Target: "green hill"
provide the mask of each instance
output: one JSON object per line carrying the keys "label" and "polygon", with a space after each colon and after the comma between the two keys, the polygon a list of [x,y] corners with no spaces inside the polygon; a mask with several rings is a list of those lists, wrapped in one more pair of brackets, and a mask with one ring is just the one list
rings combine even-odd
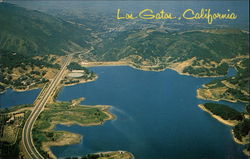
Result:
{"label": "green hill", "polygon": [[98,48],[104,50],[102,51],[95,50],[94,54],[98,55],[102,54],[102,60],[118,60],[127,56],[132,55],[138,55],[144,58],[163,57],[171,57],[177,61],[183,61],[195,57],[198,59],[218,61],[222,60],[224,58],[232,58],[238,55],[248,55],[248,34],[244,33],[239,30],[234,30],[226,29],[221,33],[217,33],[209,30],[191,31],[179,33],[177,32],[170,33],[168,32],[160,32],[156,30],[149,31],[145,30],[126,31],[117,33],[117,35],[113,38],[104,42],[104,47]]}
{"label": "green hill", "polygon": [[151,29],[149,30],[129,30],[121,32],[113,33],[111,37],[104,40],[100,44],[96,46],[88,57],[93,57],[98,61],[115,61],[127,58],[134,63],[136,67],[145,65],[158,66],[156,69],[163,69],[169,67],[175,63],[180,63],[195,58],[195,59],[183,68],[180,72],[201,76],[210,76],[225,75],[229,66],[233,64],[228,61],[225,61],[225,59],[229,60],[234,58],[248,55],[248,33],[235,29],[219,29],[201,30],[181,32],[171,32],[159,31],[156,29]]}
{"label": "green hill", "polygon": [[0,33],[0,49],[5,50],[13,51],[19,53],[29,55],[37,55],[53,53],[54,54],[63,54],[63,51],[72,51],[79,50],[85,47],[88,47],[87,40],[85,39],[91,39],[89,32],[83,29],[79,26],[74,25],[65,21],[46,14],[38,11],[30,10],[16,6],[16,5],[5,3],[0,3],[0,22],[1,26]]}

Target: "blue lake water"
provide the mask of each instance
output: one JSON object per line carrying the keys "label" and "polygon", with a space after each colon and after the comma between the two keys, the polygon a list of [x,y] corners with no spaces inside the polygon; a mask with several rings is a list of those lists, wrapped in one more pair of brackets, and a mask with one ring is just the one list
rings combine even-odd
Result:
{"label": "blue lake water", "polygon": [[8,89],[5,93],[1,94],[0,95],[0,108],[6,108],[12,106],[20,105],[25,104],[32,104],[38,95],[40,91],[40,89],[36,89],[28,91],[21,92],[17,92],[11,89]]}
{"label": "blue lake water", "polygon": [[[54,147],[50,148],[57,157],[78,156],[101,151],[124,150],[133,153],[136,159],[199,159],[203,158],[210,159],[225,159],[229,158],[238,159],[242,159],[246,158],[242,152],[242,146],[238,145],[232,140],[231,127],[222,124],[201,109],[196,105],[207,102],[196,98],[196,91],[201,85],[209,82],[212,78],[198,78],[180,75],[174,71],[170,70],[159,72],[142,71],[127,67],[119,66],[121,67],[95,67],[91,69],[100,76],[97,81],[66,87],[65,86],[59,94],[57,100],[66,101],[77,98],[82,97],[87,99],[80,104],[93,105],[112,105],[111,112],[116,115],[117,119],[105,122],[102,126],[95,126],[83,127],[76,125],[69,126],[57,125],[55,130],[64,130],[80,134],[84,136],[81,143],[67,146]],[[231,104],[227,102],[218,102],[225,103],[241,111],[243,106],[239,103]]]}

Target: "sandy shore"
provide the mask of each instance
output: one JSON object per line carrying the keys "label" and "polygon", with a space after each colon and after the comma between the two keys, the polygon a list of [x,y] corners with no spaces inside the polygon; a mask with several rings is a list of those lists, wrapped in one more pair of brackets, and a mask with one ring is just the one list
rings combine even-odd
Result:
{"label": "sandy shore", "polygon": [[103,122],[98,122],[94,123],[84,124],[77,122],[73,121],[75,122],[70,121],[57,123],[51,122],[51,125],[47,131],[50,130],[54,129],[57,124],[66,125],[66,126],[70,126],[75,124],[83,127],[84,126],[94,126],[101,125],[106,121],[108,120],[112,120],[115,119],[115,116],[107,110],[112,106],[102,106],[104,105],[97,106],[99,105],[95,106],[87,106],[83,105],[81,106],[93,108],[95,107],[100,108],[100,107],[104,109],[101,110],[109,117],[105,119],[104,120]]}
{"label": "sandy shore", "polygon": [[218,120],[220,122],[226,125],[233,126],[237,125],[239,122],[240,121],[234,120],[226,120],[221,117],[217,115],[214,115],[212,112],[205,108],[206,107],[202,104],[197,105],[203,110],[208,113],[214,118]]}
{"label": "sandy shore", "polygon": [[246,143],[244,143],[235,137],[233,130],[231,130],[231,131],[233,138],[233,139],[236,143],[244,145]]}
{"label": "sandy shore", "polygon": [[[158,69],[159,65],[142,65],[139,67],[138,67],[133,63],[129,61],[123,60],[125,61],[117,61],[99,62],[81,62],[80,64],[85,67],[89,67],[108,66],[128,66],[133,68],[136,69],[144,71],[154,71],[158,72],[163,71],[167,69],[170,69],[175,71],[179,74],[181,75],[185,75],[199,78],[204,77],[220,77],[224,75],[218,76],[220,75],[214,76],[208,76],[202,75],[204,76],[190,74],[188,73],[184,73],[182,72],[186,66],[187,66],[194,60],[192,59],[180,63],[176,64],[175,63],[165,67],[166,68]],[[43,87],[43,85],[39,86],[33,87],[31,88],[27,87],[27,88],[23,89],[11,88],[15,91],[18,92],[22,92],[31,90],[38,89]],[[64,84],[64,86],[70,86],[82,83],[85,83],[97,80],[98,77],[95,78],[90,80],[81,80],[78,82],[70,84]],[[5,91],[0,92],[1,95],[3,93],[7,90],[3,90]],[[232,102],[234,101],[231,101],[227,100],[227,101]],[[7,88],[9,88],[8,86]]]}
{"label": "sandy shore", "polygon": [[246,156],[250,156],[250,151],[249,151],[246,149],[244,149],[243,152]]}
{"label": "sandy shore", "polygon": [[[48,153],[51,158],[56,159],[56,156],[51,152],[50,147],[53,146],[63,146],[72,144],[76,144],[80,142],[83,138],[84,137],[79,134],[72,133],[65,131],[59,131],[64,133],[63,134],[58,141],[42,142],[42,150]],[[50,127],[42,131],[44,131],[44,132],[53,130],[57,124],[60,124],[70,126],[76,124],[76,125],[85,126],[93,126],[102,125],[105,121],[114,119],[115,117],[113,114],[108,111],[108,110],[111,106],[106,105],[102,105],[90,106],[80,105],[82,106],[91,108],[95,107],[99,108],[103,108],[100,110],[103,111],[108,117],[101,122],[91,123],[87,124],[83,124],[78,122],[73,121],[63,122],[58,123],[52,121]]]}
{"label": "sandy shore", "polygon": [[85,67],[89,67],[104,66],[127,66],[129,65],[128,61],[111,61],[109,62],[81,62],[81,65]]}
{"label": "sandy shore", "polygon": [[[212,112],[211,112],[207,109],[203,106],[205,105],[199,104],[198,106],[203,110],[209,113],[209,114],[220,122],[227,125],[232,126],[234,126],[238,124],[239,122],[240,121],[232,120],[225,120],[223,119],[219,116],[212,114]],[[237,143],[243,145],[245,145],[249,143],[249,137],[248,135],[244,137],[242,137],[242,141],[241,141],[235,137],[235,135],[232,129],[231,131],[233,140]],[[243,152],[245,155],[250,156],[250,152],[246,149],[244,149]]]}
{"label": "sandy shore", "polygon": [[202,88],[198,88],[196,92],[197,95],[196,96],[197,98],[205,100],[220,101],[212,97],[212,95],[210,91],[208,91],[204,92],[204,90],[202,93]]}
{"label": "sandy shore", "polygon": [[50,157],[50,158],[54,159],[58,158],[51,152],[50,147],[53,146],[61,146],[75,144],[80,143],[81,139],[82,141],[82,136],[78,134],[68,132],[64,131],[60,131],[63,132],[63,136],[61,136],[60,140],[56,141],[44,142],[42,144],[42,150],[46,152]]}
{"label": "sandy shore", "polygon": [[[242,137],[242,141],[241,141],[235,137],[233,130],[231,131],[233,138],[233,140],[237,143],[243,145],[249,144],[249,136],[248,135],[244,137]],[[245,148],[243,151],[243,152],[246,156],[250,156],[250,151],[249,151]]]}
{"label": "sandy shore", "polygon": [[244,114],[244,116],[246,119],[250,119],[250,114]]}
{"label": "sandy shore", "polygon": [[134,157],[132,153],[125,151],[120,150],[116,151],[113,151],[99,152],[93,154],[114,154],[116,157],[118,155],[119,157],[119,154],[123,154],[123,158],[121,159],[134,159]]}
{"label": "sandy shore", "polygon": [[6,89],[2,91],[1,90],[0,95],[5,93],[7,90],[8,89]]}
{"label": "sandy shore", "polygon": [[[132,153],[126,151],[120,150],[116,150],[118,151],[111,151],[101,152],[91,153],[87,155],[97,155],[99,156],[98,159],[112,159],[110,158],[115,159],[135,159],[135,158]],[[81,158],[84,156],[74,156],[77,158]]]}
{"label": "sandy shore", "polygon": [[63,86],[71,86],[84,83],[91,82],[92,82],[98,79],[98,76],[95,77],[95,78],[88,80],[79,80],[79,82],[68,84],[63,84]]}
{"label": "sandy shore", "polygon": [[208,77],[222,77],[223,75],[208,76],[204,75],[195,75],[187,73],[184,73],[182,72],[186,66],[187,66],[195,59],[191,59],[186,61],[185,61],[181,63],[175,64],[175,63],[165,67],[161,69],[157,68],[160,66],[158,65],[142,65],[139,67],[138,67],[133,63],[130,61],[125,60],[120,61],[98,62],[81,62],[81,65],[85,67],[90,67],[107,66],[127,66],[144,71],[154,71],[158,72],[163,71],[167,69],[170,69],[175,71],[179,74],[181,75],[185,75],[199,78]]}
{"label": "sandy shore", "polygon": [[250,137],[247,135],[243,137],[242,136],[242,141],[241,141],[235,137],[235,135],[233,131],[233,129],[231,132],[233,136],[234,141],[239,144],[245,145],[249,143],[249,141]]}
{"label": "sandy shore", "polygon": [[37,89],[42,88],[42,86],[40,86],[31,88],[21,89],[13,88],[14,91],[19,92],[23,92]]}

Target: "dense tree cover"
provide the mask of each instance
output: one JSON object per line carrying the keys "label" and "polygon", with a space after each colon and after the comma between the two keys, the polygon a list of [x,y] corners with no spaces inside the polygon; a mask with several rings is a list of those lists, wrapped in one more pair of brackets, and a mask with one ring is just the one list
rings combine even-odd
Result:
{"label": "dense tree cover", "polygon": [[12,159],[19,158],[19,146],[18,144],[10,145],[9,143],[5,142],[0,142],[0,147],[1,151],[0,156],[1,158],[5,158]]}
{"label": "dense tree cover", "polygon": [[[151,32],[147,32],[147,30],[126,30],[126,31],[114,33],[114,37],[106,40],[101,44],[95,48],[95,49],[92,53],[100,60],[118,60],[125,57],[129,55],[138,55],[143,58],[148,59],[151,57],[171,57],[170,61],[184,61],[193,57],[195,57],[199,60],[220,62],[223,58],[232,58],[238,55],[247,55],[248,51],[248,35],[239,31],[231,32],[228,29],[228,33],[222,34],[215,34],[210,32],[194,31],[186,32],[182,33],[174,32],[171,33],[167,32],[161,32],[155,31]],[[226,28],[224,32],[227,32]],[[225,69],[223,68],[217,68],[220,69]]]}
{"label": "dense tree cover", "polygon": [[223,63],[217,67],[216,70],[218,73],[218,74],[222,75],[226,75],[229,68],[229,65],[227,63]]}
{"label": "dense tree cover", "polygon": [[79,64],[75,62],[71,62],[67,67],[69,70],[82,70],[86,71],[87,69],[84,67],[83,67]]}
{"label": "dense tree cover", "polygon": [[244,120],[234,127],[233,130],[235,137],[241,141],[242,141],[242,137],[244,137],[248,135],[249,135],[250,131],[250,119],[244,119]]}
{"label": "dense tree cover", "polygon": [[74,70],[78,70],[82,69],[82,66],[75,62],[71,62],[67,67],[68,69],[72,70],[76,69]]}
{"label": "dense tree cover", "polygon": [[250,85],[249,81],[250,83],[249,70],[250,72],[249,65],[249,58],[246,58],[240,62],[240,65],[236,65],[237,73],[235,77],[232,77],[227,79],[230,83],[235,84],[236,84],[242,89],[248,92],[249,92]]}
{"label": "dense tree cover", "polygon": [[[110,154],[96,153],[98,154],[89,154],[85,156],[81,157],[81,159],[96,159],[110,157]],[[72,159],[72,158],[71,157],[71,159]]]}
{"label": "dense tree cover", "polygon": [[213,113],[213,114],[217,115],[226,120],[237,120],[239,121],[243,119],[243,115],[239,112],[232,108],[226,105],[214,103],[205,103],[204,105],[206,109],[207,109]]}
{"label": "dense tree cover", "polygon": [[196,75],[201,75],[205,76],[204,75],[208,76],[221,75],[226,75],[228,70],[229,66],[227,63],[223,63],[219,65],[220,66],[210,68],[206,68],[202,67],[198,68],[194,68],[193,66],[189,66],[184,69],[183,71],[184,73],[188,73]]}
{"label": "dense tree cover", "polygon": [[250,104],[249,104],[247,105],[246,106],[246,110],[250,115]]}
{"label": "dense tree cover", "polygon": [[65,84],[69,84],[78,83],[80,81],[78,80],[72,80],[64,82]]}
{"label": "dense tree cover", "polygon": [[197,75],[209,75],[207,76],[213,75],[217,75],[216,71],[215,73],[210,73],[211,70],[213,70],[214,72],[215,68],[211,69],[210,67],[210,69],[204,68],[194,68],[191,66],[189,66],[187,67],[183,70],[183,73],[189,73]]}
{"label": "dense tree cover", "polygon": [[14,51],[23,54],[34,55],[49,54],[63,54],[63,51],[69,51],[78,50],[82,48],[88,46],[86,39],[91,39],[89,31],[83,30],[80,26],[74,25],[63,20],[43,13],[38,11],[30,10],[22,8],[12,4],[6,3],[0,3],[0,22],[1,26],[0,35],[0,49],[4,49]]}
{"label": "dense tree cover", "polygon": [[[26,89],[28,85],[29,86],[31,85],[40,84],[48,82],[48,79],[42,77],[46,74],[46,70],[41,71],[39,70],[45,67],[46,68],[50,68],[59,69],[61,65],[57,64],[53,64],[45,58],[38,59],[34,59],[33,57],[16,53],[14,52],[4,50],[0,50],[0,82],[2,83],[0,86],[0,92],[4,91],[6,88],[4,87],[10,87],[20,89]],[[12,72],[13,74],[14,69],[18,69],[19,70],[18,74],[15,75],[19,76],[14,78]],[[37,70],[32,70],[36,67],[41,68]]]}
{"label": "dense tree cover", "polygon": [[232,95],[237,99],[243,101],[249,101],[249,96],[248,96],[243,93],[242,92],[240,89],[235,89],[229,88],[226,92]]}
{"label": "dense tree cover", "polygon": [[[11,76],[7,76],[6,78],[2,77],[0,77],[0,82],[2,82],[4,84],[14,86],[12,87],[20,89],[24,89],[28,86],[35,83],[35,84],[39,84],[48,82],[48,79],[41,77],[43,78],[36,78],[33,76],[28,75],[30,74],[23,74],[25,75],[21,75],[18,79],[14,80],[9,80]],[[5,87],[0,87],[1,88],[5,89]]]}
{"label": "dense tree cover", "polygon": [[49,63],[46,59],[38,60],[40,59],[35,59],[30,56],[24,55],[14,52],[4,50],[0,50],[0,63],[1,68],[6,68],[6,67],[10,70],[11,70],[16,67],[20,67],[24,69],[25,69],[26,66],[30,66],[32,67],[36,66],[41,68],[43,67],[47,67],[59,69],[60,67],[61,66],[57,64],[53,64]]}
{"label": "dense tree cover", "polygon": [[246,145],[246,149],[249,153],[250,152],[250,143]]}

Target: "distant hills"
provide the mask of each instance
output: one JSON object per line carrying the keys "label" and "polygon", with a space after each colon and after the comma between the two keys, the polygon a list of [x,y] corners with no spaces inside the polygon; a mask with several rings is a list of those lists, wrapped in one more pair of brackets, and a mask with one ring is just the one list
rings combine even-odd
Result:
{"label": "distant hills", "polygon": [[46,14],[38,11],[30,10],[11,4],[7,3],[0,3],[0,22],[1,26],[0,33],[0,50],[7,50],[23,54],[35,56],[35,55],[48,54],[50,53],[55,54],[63,54],[63,51],[70,51],[81,50],[82,48],[89,47],[86,41],[91,39],[90,33],[79,26],[66,22],[63,20]]}
{"label": "distant hills", "polygon": [[172,61],[183,61],[195,57],[201,60],[212,60],[218,62],[225,58],[232,58],[236,56],[244,55],[248,55],[248,34],[236,29],[222,29],[218,30],[214,29],[208,30],[201,30],[181,32],[173,32],[159,31],[155,30],[142,30],[126,31],[118,33],[116,36],[109,40],[104,41],[103,44],[96,48],[93,54],[100,58],[100,60],[118,60],[126,57],[130,55],[138,55],[145,59],[151,59],[155,57],[171,57]]}
{"label": "distant hills", "polygon": [[[0,22],[1,26],[0,35],[0,49],[34,56],[46,54],[63,54],[67,51],[73,52],[73,51],[86,49],[90,50],[81,55],[85,61],[113,61],[126,60],[132,62],[136,68],[141,68],[145,66],[154,70],[161,70],[167,68],[175,68],[178,72],[200,76],[209,76],[226,75],[228,68],[237,64],[232,59],[246,57],[249,52],[249,33],[236,29],[211,29],[180,31],[169,31],[157,28],[116,30],[110,31],[101,31],[92,26],[99,26],[98,21],[87,22],[92,24],[86,28],[86,24],[82,23],[78,23],[72,18],[70,22],[64,20],[38,11],[30,10],[6,3],[0,3]],[[109,23],[108,19],[105,24]]]}
{"label": "distant hills", "polygon": [[193,30],[181,32],[170,32],[162,30],[160,31],[156,29],[136,30],[129,30],[115,33],[113,33],[111,37],[104,40],[100,43],[96,45],[92,52],[84,57],[84,59],[94,59],[98,61],[109,61],[126,60],[131,61],[135,67],[140,68],[146,67],[152,70],[162,70],[166,68],[174,68],[179,72],[190,74],[197,76],[210,76],[225,75],[229,67],[236,64],[231,60],[235,58],[247,57],[249,53],[248,46],[249,48],[248,39],[249,33],[236,29],[215,29]]}

